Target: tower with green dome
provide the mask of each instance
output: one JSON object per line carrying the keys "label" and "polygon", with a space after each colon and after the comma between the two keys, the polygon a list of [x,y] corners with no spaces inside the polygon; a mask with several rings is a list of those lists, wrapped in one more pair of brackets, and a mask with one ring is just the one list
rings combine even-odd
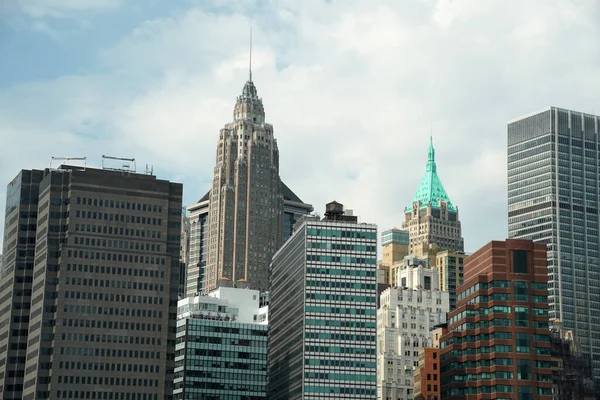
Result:
{"label": "tower with green dome", "polygon": [[458,213],[458,209],[451,201],[438,175],[432,138],[430,136],[430,143],[425,173],[410,205],[405,208],[405,216],[402,228],[409,231],[410,252],[414,254],[420,251],[426,252],[429,247],[435,246],[454,251],[464,251],[464,241],[461,234],[461,225]]}

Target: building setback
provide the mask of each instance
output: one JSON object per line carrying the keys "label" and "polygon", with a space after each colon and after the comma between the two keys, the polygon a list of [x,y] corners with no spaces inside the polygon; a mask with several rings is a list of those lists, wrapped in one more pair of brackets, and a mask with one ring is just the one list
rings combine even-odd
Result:
{"label": "building setback", "polygon": [[[190,226],[190,240],[189,259],[187,271],[187,285],[186,292],[189,297],[199,293],[208,294],[208,289],[205,278],[208,240],[208,218],[210,191],[196,203],[188,207]],[[283,218],[282,233],[284,243],[292,234],[294,225],[298,219],[305,215],[310,214],[313,210],[312,205],[304,203],[296,194],[291,191],[284,182],[280,182],[280,187],[283,197]]]}
{"label": "building setback", "polygon": [[222,399],[237,400],[261,400],[266,398],[267,345],[268,329],[267,325],[258,323],[263,310],[260,309],[260,293],[254,290],[230,288],[221,288],[211,293],[211,296],[195,296],[180,300],[178,308],[177,337],[175,365],[174,400],[218,400]]}
{"label": "building setback", "polygon": [[600,191],[600,117],[554,107],[549,108],[509,122],[508,127],[508,206],[509,238],[528,239],[548,245],[548,265],[550,320],[559,320],[564,329],[572,330],[581,343],[581,352],[591,358],[594,378],[600,393],[600,241],[599,229]]}
{"label": "building setback", "polygon": [[465,282],[458,290],[457,308],[449,313],[448,331],[441,337],[441,395],[443,399],[517,399],[550,400],[552,396],[552,374],[548,320],[546,246],[529,241],[508,239],[504,242],[494,240],[470,256],[465,262]]}
{"label": "building setback", "polygon": [[[1,318],[16,321],[16,307],[30,307],[30,313],[20,312],[19,325],[10,328],[19,332],[20,353],[6,359],[11,365],[0,380],[4,398],[43,399],[81,398],[150,399],[170,398],[172,391],[177,298],[179,283],[182,185],[135,173],[62,166],[57,170],[23,171],[9,184],[6,226],[8,235],[3,248],[9,262],[6,269],[9,279],[3,279],[2,297],[22,296],[7,308],[3,308]],[[13,370],[21,382],[8,378]],[[19,247],[26,242],[27,248]]]}
{"label": "building setback", "polygon": [[411,205],[406,208],[402,228],[410,233],[410,253],[416,255],[416,246],[422,246],[435,245],[443,249],[449,249],[455,251],[464,251],[464,241],[461,235],[461,225],[458,215],[458,208],[454,206],[445,190],[437,173],[437,168],[435,160],[435,151],[430,138],[430,143],[425,174],[413,198]]}
{"label": "building setback", "polygon": [[298,223],[292,236],[274,256],[270,275],[268,397],[273,400],[282,399],[376,399],[376,287],[377,227],[371,224],[358,223],[356,217],[344,215],[342,204],[333,202],[328,205],[324,220],[311,216],[304,217]]}

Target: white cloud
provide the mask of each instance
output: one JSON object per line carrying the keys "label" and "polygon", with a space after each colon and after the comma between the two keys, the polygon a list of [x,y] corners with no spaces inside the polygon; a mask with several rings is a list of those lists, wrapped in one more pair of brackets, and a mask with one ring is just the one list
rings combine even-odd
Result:
{"label": "white cloud", "polygon": [[119,0],[32,0],[19,0],[16,2],[19,10],[33,18],[48,18],[46,17],[58,18],[71,17],[74,13],[92,11],[102,11],[113,10],[119,7],[123,1]]}
{"label": "white cloud", "polygon": [[159,177],[184,179],[186,202],[197,200],[208,188],[214,163],[214,148],[219,129],[231,119],[234,102],[247,77],[248,27],[254,26],[253,76],[280,145],[282,178],[303,199],[322,211],[326,202],[336,199],[355,211],[364,220],[378,223],[381,230],[401,225],[403,208],[410,202],[424,171],[429,135],[433,127],[439,174],[452,200],[460,209],[467,249],[472,251],[491,240],[506,236],[506,122],[512,118],[551,104],[590,112],[600,88],[597,67],[600,55],[593,44],[599,36],[600,28],[593,22],[600,10],[596,1],[531,1],[512,8],[502,1],[437,1],[328,2],[313,0],[298,2],[273,1],[253,13],[245,2],[220,2],[216,5],[251,12],[248,17],[232,11],[221,15],[194,8],[143,23],[109,49],[99,50],[99,61],[105,73],[63,77],[54,81],[16,86],[0,94],[0,141],[17,150],[0,161],[0,180],[7,183],[20,168],[43,167],[52,155],[86,155],[99,158],[102,153],[138,158],[138,165],[153,164]]}

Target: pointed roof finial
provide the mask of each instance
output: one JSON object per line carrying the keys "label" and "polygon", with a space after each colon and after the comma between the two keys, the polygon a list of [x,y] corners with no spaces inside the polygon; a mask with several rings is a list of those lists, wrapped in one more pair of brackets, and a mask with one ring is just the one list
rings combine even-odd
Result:
{"label": "pointed roof finial", "polygon": [[250,28],[250,40],[249,59],[249,81],[252,82],[252,72],[251,68],[252,60],[252,25]]}

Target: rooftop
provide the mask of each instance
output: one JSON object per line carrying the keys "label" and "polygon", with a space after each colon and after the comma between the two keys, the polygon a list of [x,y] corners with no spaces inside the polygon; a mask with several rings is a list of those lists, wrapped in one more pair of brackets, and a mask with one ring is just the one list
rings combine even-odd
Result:
{"label": "rooftop", "polygon": [[439,200],[447,203],[448,210],[456,211],[456,207],[452,203],[442,184],[440,179],[437,174],[437,168],[435,160],[435,151],[432,143],[432,139],[430,136],[430,144],[428,152],[428,160],[426,166],[426,172],[415,194],[411,203],[404,212],[408,212],[412,210],[412,204],[415,202],[422,202],[420,208],[425,208],[430,203],[433,208],[439,208]]}

